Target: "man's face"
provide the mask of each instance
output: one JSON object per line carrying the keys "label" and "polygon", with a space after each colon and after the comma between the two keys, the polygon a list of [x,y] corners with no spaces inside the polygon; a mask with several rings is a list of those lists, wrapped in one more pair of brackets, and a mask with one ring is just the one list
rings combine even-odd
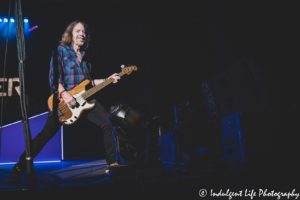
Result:
{"label": "man's face", "polygon": [[72,45],[76,45],[76,46],[80,47],[84,45],[86,39],[86,35],[84,26],[80,23],[78,23],[78,24],[74,26],[72,33]]}

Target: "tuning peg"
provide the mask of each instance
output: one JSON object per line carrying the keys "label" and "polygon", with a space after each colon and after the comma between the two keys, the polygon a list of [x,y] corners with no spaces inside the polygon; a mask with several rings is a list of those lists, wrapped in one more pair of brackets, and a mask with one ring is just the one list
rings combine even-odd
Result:
{"label": "tuning peg", "polygon": [[124,68],[126,66],[123,64],[119,67]]}

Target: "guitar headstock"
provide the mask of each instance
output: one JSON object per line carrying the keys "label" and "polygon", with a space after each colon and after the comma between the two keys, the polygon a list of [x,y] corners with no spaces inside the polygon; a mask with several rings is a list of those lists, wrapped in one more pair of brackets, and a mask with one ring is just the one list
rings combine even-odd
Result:
{"label": "guitar headstock", "polygon": [[126,66],[122,65],[121,64],[122,72],[127,74],[128,76],[132,71],[136,71],[137,70],[137,66],[133,65],[124,67]]}

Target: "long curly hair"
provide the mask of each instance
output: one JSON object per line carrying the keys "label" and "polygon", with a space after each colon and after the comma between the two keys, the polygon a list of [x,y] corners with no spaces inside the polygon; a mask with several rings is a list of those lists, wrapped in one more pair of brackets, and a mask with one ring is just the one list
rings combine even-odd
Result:
{"label": "long curly hair", "polygon": [[81,21],[77,20],[69,24],[65,30],[64,35],[63,33],[62,38],[60,42],[61,45],[71,45],[72,43],[72,32],[75,26],[79,23],[80,23],[84,26],[86,35],[86,39],[85,43],[83,47],[86,50],[88,48],[90,41],[90,30],[87,24]]}

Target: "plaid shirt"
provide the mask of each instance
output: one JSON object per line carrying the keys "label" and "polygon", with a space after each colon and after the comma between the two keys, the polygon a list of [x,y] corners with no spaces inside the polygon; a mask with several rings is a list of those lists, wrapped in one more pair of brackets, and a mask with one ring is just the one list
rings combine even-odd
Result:
{"label": "plaid shirt", "polygon": [[[69,46],[68,46],[61,45],[56,48],[53,51],[50,63],[50,67],[49,78],[50,88],[56,90],[58,89],[58,83],[61,83],[67,91],[71,90],[73,88],[83,81],[83,80],[88,79],[86,76],[86,63],[84,62],[79,62],[76,57],[76,53],[74,49],[71,45]],[[83,60],[83,57],[85,53],[83,50],[81,53],[81,60]],[[89,64],[89,71],[91,71],[91,67]]]}

